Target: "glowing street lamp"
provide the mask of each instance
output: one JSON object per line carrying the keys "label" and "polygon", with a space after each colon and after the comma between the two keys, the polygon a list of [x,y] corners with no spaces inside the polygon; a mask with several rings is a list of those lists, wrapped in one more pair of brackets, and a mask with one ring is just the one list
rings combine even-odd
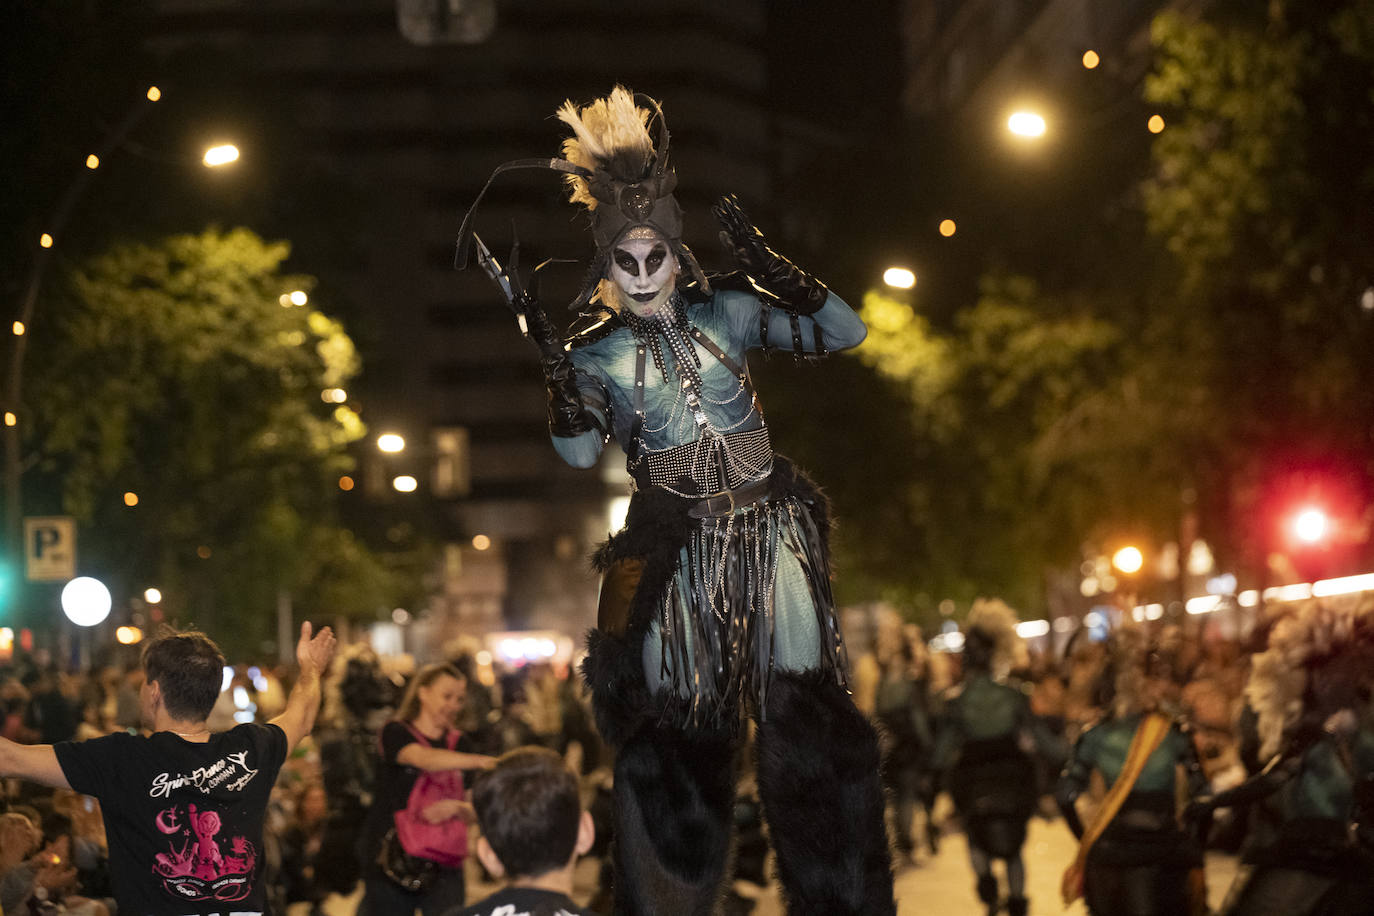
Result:
{"label": "glowing street lamp", "polygon": [[1044,136],[1047,130],[1047,125],[1044,117],[1034,112],[1022,110],[1012,113],[1008,118],[1007,127],[1010,132],[1018,136],[1029,138],[1038,138]]}
{"label": "glowing street lamp", "polygon": [[220,144],[207,149],[203,156],[203,162],[206,167],[215,168],[230,164],[238,160],[240,156],[238,148],[232,144]]}
{"label": "glowing street lamp", "polygon": [[378,437],[376,442],[377,448],[383,452],[392,454],[400,452],[404,450],[406,444],[404,439],[401,435],[393,433],[384,433]]}
{"label": "glowing street lamp", "polygon": [[1112,558],[1112,565],[1121,572],[1130,575],[1139,572],[1143,567],[1143,555],[1139,548],[1132,546],[1126,546],[1115,552]]}
{"label": "glowing street lamp", "polygon": [[885,284],[896,289],[908,290],[913,288],[917,281],[916,274],[907,268],[894,266],[884,270],[883,279]]}
{"label": "glowing street lamp", "polygon": [[79,577],[69,581],[62,590],[60,598],[62,609],[70,621],[78,626],[89,627],[101,623],[108,615],[112,605],[111,595],[107,587],[99,581],[90,577]]}

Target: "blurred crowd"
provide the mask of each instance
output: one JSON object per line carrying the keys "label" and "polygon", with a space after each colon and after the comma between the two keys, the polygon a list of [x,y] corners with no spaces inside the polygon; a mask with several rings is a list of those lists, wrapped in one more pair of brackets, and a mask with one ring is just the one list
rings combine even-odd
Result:
{"label": "blurred crowd", "polygon": [[[276,912],[319,913],[330,894],[353,895],[363,876],[358,845],[376,789],[380,729],[394,714],[414,666],[355,645],[339,653],[325,687],[325,705],[314,734],[288,761],[278,781],[268,823],[266,857]],[[932,651],[920,629],[889,614],[851,655],[851,689],[860,708],[880,727],[893,842],[901,868],[938,853],[942,834],[966,827],[940,793],[949,789],[938,752],[949,697],[964,676],[961,654]],[[470,753],[493,755],[531,744],[557,751],[582,778],[584,801],[599,829],[592,857],[604,863],[612,829],[609,755],[597,735],[585,690],[570,664],[537,663],[508,668],[479,665],[473,643],[450,646],[441,659],[464,676],[466,693],[456,721]],[[113,912],[100,811],[90,798],[10,780],[4,787],[0,823],[0,906],[5,914],[108,916]],[[1146,624],[1152,677],[1165,686],[1158,700],[1172,715],[1187,721],[1211,793],[1237,785],[1260,768],[1259,742],[1244,694],[1251,655],[1266,646],[1264,626],[1239,639],[1196,617]],[[1026,747],[1033,760],[1037,816],[1056,819],[1055,786],[1079,735],[1111,713],[1112,644],[1083,629],[1054,652],[1021,643],[999,679],[1026,697],[1036,739]],[[0,670],[3,735],[23,743],[52,743],[139,728],[139,669],[68,672],[24,658]],[[768,840],[746,753],[741,755],[736,824],[739,832],[727,913],[748,913],[770,880]],[[288,686],[270,666],[239,666],[228,672],[211,728],[230,728],[234,721],[266,721],[282,709]],[[1222,810],[1210,827],[1209,846],[1235,851],[1245,836],[1245,823]],[[611,911],[607,897],[593,898],[592,908]],[[609,893],[606,864],[597,895]]]}
{"label": "blurred crowd", "polygon": [[[265,856],[275,912],[285,913],[293,903],[315,913],[330,894],[352,894],[362,875],[358,846],[377,781],[379,729],[394,715],[415,665],[407,658],[380,658],[367,647],[355,646],[340,653],[325,684],[325,703],[314,733],[287,762],[277,783],[267,823]],[[33,916],[69,912],[83,916],[108,916],[115,911],[108,880],[107,849],[99,808],[94,800],[69,791],[52,791],[15,778],[0,788],[0,912]],[[465,675],[465,698],[456,723],[470,752],[495,756],[517,747],[537,745],[559,752],[584,779],[587,805],[609,829],[608,768],[583,689],[567,664],[537,663],[508,668],[478,665],[471,645],[450,647],[443,660]],[[17,655],[12,664],[0,667],[0,706],[4,736],[18,742],[50,744],[140,728],[140,668],[64,671],[41,656]],[[208,723],[213,731],[227,730],[239,721],[267,721],[282,711],[289,688],[284,670],[264,665],[238,665],[226,671],[224,689]]]}
{"label": "blurred crowd", "polygon": [[[894,841],[899,852],[914,862],[921,844],[913,837],[913,816],[923,809],[926,846],[934,854],[944,817],[938,816],[934,806],[942,785],[935,749],[945,717],[944,701],[963,678],[963,656],[957,652],[932,652],[920,628],[890,615],[879,622],[871,649],[853,658],[855,702],[879,724],[885,747],[884,774],[893,802]],[[1247,730],[1245,691],[1250,655],[1265,648],[1265,632],[1262,627],[1239,639],[1203,618],[1186,617],[1172,622],[1158,621],[1139,627],[1135,638],[1146,644],[1169,713],[1189,723],[1206,778],[1216,792],[1234,786],[1261,766],[1253,728]],[[1070,635],[1058,652],[1040,640],[1015,643],[1013,658],[997,677],[1026,695],[1033,719],[1034,742],[1029,742],[1041,815],[1049,819],[1057,815],[1052,793],[1075,742],[1086,729],[1109,716],[1115,696],[1116,645],[1085,627]],[[1219,819],[1211,839],[1213,847],[1235,851],[1243,835],[1226,820]]]}

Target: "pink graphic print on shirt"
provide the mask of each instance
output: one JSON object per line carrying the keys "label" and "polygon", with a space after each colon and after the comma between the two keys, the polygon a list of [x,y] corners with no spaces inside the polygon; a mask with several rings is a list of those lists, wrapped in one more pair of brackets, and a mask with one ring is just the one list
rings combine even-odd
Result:
{"label": "pink graphic print on shirt", "polygon": [[172,838],[167,852],[156,854],[154,871],[162,877],[164,888],[178,898],[189,900],[212,899],[227,902],[243,899],[251,892],[256,850],[246,838],[237,836],[228,841],[228,855],[217,838],[222,828],[222,821],[217,811],[199,809],[193,804],[187,806],[184,817],[177,807],[165,808],[154,821],[159,832]]}

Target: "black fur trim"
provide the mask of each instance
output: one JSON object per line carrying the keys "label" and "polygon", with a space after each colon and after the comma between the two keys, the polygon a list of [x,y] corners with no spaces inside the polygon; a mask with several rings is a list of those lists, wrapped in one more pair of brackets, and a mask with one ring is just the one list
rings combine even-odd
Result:
{"label": "black fur trim", "polygon": [[779,875],[791,914],[895,914],[890,856],[884,821],[884,798],[879,775],[879,753],[876,732],[829,673],[814,670],[803,674],[777,673],[770,688],[765,718],[758,725],[757,770],[760,795],[777,854]]}
{"label": "black fur trim", "polygon": [[615,913],[637,916],[668,914],[711,916],[715,911],[729,867],[733,827],[732,811],[736,780],[732,734],[702,730],[690,734],[674,729],[646,726],[628,740],[616,756],[614,790],[617,803],[615,849]]}

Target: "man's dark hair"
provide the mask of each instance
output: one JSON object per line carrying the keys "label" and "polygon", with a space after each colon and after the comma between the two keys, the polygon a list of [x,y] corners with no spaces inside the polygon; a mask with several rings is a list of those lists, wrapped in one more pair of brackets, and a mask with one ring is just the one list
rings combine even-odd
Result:
{"label": "man's dark hair", "polygon": [[171,632],[150,642],[143,653],[143,665],[146,681],[159,683],[166,711],[176,719],[198,721],[209,716],[221,691],[225,659],[216,644],[204,634],[196,631]]}
{"label": "man's dark hair", "polygon": [[573,855],[578,837],[581,809],[577,779],[556,753],[545,748],[525,747],[515,749],[501,756],[492,770],[480,776],[473,789],[473,802],[483,835],[504,867],[508,879],[535,877],[566,865]]}

